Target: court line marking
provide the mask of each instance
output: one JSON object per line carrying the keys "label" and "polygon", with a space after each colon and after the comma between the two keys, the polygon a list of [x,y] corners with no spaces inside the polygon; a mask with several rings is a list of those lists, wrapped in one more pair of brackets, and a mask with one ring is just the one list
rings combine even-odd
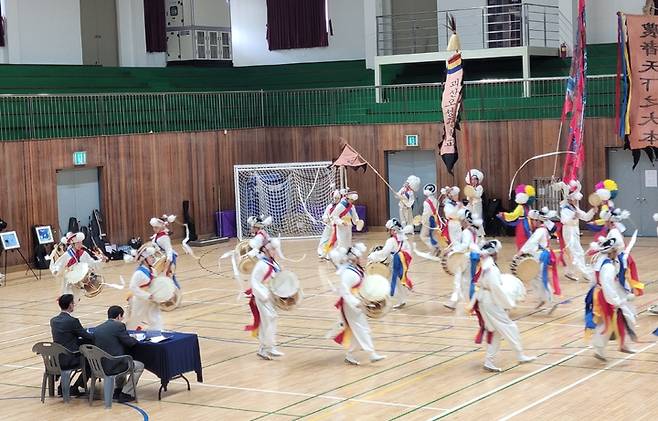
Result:
{"label": "court line marking", "polygon": [[548,395],[543,398],[528,405],[500,419],[500,421],[506,421],[536,406],[541,404],[554,397],[600,374],[609,370],[614,367],[643,352],[655,346],[656,342],[643,348],[634,354],[631,354],[607,366],[564,387]]}
{"label": "court line marking", "polygon": [[[439,411],[445,411],[445,408],[427,407],[419,408],[419,405],[413,405],[391,402],[376,401],[360,399],[351,399],[346,397],[326,395],[325,394],[319,395],[297,392],[291,392],[275,390],[221,385],[205,383],[199,383],[194,385],[196,387],[200,387],[244,391],[248,392],[265,393],[303,397],[307,398],[310,397],[320,398],[337,401],[346,400],[351,400],[362,403],[405,408],[412,409],[425,409]],[[34,370],[41,371],[43,368],[11,364],[0,364],[0,366],[12,368]],[[175,384],[186,385],[186,383],[182,381],[173,381],[169,384]]]}
{"label": "court line marking", "polygon": [[[414,405],[392,402],[377,401],[364,399],[352,399],[347,397],[335,396],[323,394],[319,395],[307,393],[282,391],[276,390],[251,388],[203,383],[195,384],[195,387],[205,387],[223,389],[244,391],[262,393],[267,393],[291,396],[296,396],[310,398],[319,398],[336,401],[353,401],[362,403],[398,407],[413,409],[426,409],[438,411],[446,411],[446,408],[428,407],[419,408],[421,407],[418,405]],[[181,381],[175,381],[169,383],[185,385],[187,384]]]}
{"label": "court line marking", "polygon": [[473,404],[517,383],[521,382],[540,373],[550,369],[588,350],[590,348],[585,348],[560,359],[546,366],[544,366],[532,372],[526,374],[508,382],[493,389],[452,408],[448,409],[446,413],[437,417],[431,418],[432,421],[440,419]]}

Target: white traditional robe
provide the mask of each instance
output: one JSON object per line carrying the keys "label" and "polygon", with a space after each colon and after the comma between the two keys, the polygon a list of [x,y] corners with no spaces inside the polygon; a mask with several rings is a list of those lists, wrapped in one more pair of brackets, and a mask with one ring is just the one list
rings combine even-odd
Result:
{"label": "white traditional robe", "polygon": [[502,338],[506,339],[519,358],[523,356],[522,344],[519,330],[515,322],[510,319],[507,310],[514,308],[517,304],[505,292],[502,287],[501,274],[492,257],[484,256],[481,262],[482,271],[477,283],[478,287],[475,296],[480,314],[484,322],[485,331],[492,332],[491,341],[487,347],[485,365],[494,366],[493,360],[500,347],[500,342]]}
{"label": "white traditional robe", "polygon": [[[393,270],[394,262],[396,258],[396,254],[405,252],[410,257],[412,251],[408,241],[403,233],[399,232],[400,233],[393,234],[385,243],[382,249],[371,253],[368,257],[369,261],[379,262],[383,261],[390,257],[389,262],[390,262],[389,266],[393,275]],[[398,304],[405,304],[406,302],[409,288],[402,284],[402,279],[396,279],[397,284],[395,290],[394,297]],[[406,256],[400,256],[401,260]]]}
{"label": "white traditional robe", "polygon": [[92,257],[87,251],[83,249],[76,252],[73,246],[69,246],[64,254],[57,259],[54,263],[50,265],[50,269],[53,274],[54,275],[61,280],[61,295],[66,294],[70,294],[74,295],[76,303],[80,300],[81,295],[83,291],[82,289],[68,283],[64,278],[64,274],[67,269],[78,263],[87,263],[92,268],[98,267],[102,262]]}
{"label": "white traditional robe", "polygon": [[331,220],[336,226],[337,239],[335,247],[342,247],[346,249],[350,248],[352,244],[352,226],[355,225],[360,220],[354,204],[350,204],[347,199],[342,199],[331,214]]}
{"label": "white traditional robe", "polygon": [[[440,231],[438,228],[439,223],[438,218],[439,207],[438,200],[433,196],[428,196],[423,203],[422,224],[420,235],[421,240],[431,249],[439,249],[440,245],[438,240],[440,236]],[[435,229],[431,229],[429,222],[431,216],[435,216]],[[436,240],[437,244],[433,246],[430,238],[430,234]]]}
{"label": "white traditional robe", "polygon": [[453,291],[450,298],[450,302],[456,305],[460,299],[470,303],[469,295],[471,279],[471,271],[470,252],[477,252],[479,249],[477,243],[477,234],[473,228],[467,228],[462,230],[458,241],[452,243],[450,250],[459,253],[466,253],[467,259],[466,263],[461,270],[457,270],[453,277]]}
{"label": "white traditional robe", "polygon": [[364,277],[363,269],[352,265],[343,265],[338,272],[341,281],[338,288],[340,296],[339,305],[344,331],[333,340],[343,345],[348,349],[348,353],[355,351],[359,347],[364,351],[368,353],[373,353],[374,349],[367,317],[360,306],[361,302],[356,295]]}
{"label": "white traditional robe", "polygon": [[580,234],[579,221],[590,221],[594,215],[594,209],[590,209],[590,211],[586,213],[579,208],[568,203],[563,203],[560,209],[560,219],[563,226],[562,233],[566,249],[570,257],[568,263],[568,270],[571,274],[575,274],[575,270],[580,271],[587,279],[591,280],[593,275],[591,268],[585,263],[585,253],[580,241]]}
{"label": "white traditional robe", "polygon": [[252,293],[257,307],[260,318],[260,324],[258,327],[258,338],[261,349],[266,352],[270,351],[276,346],[277,316],[277,312],[273,301],[272,294],[267,284],[280,270],[279,264],[274,261],[263,256],[260,256],[252,271],[250,279]]}
{"label": "white traditional robe", "polygon": [[[637,318],[635,309],[631,302],[633,294],[623,288],[617,277],[619,270],[619,264],[617,260],[605,262],[609,257],[601,254],[595,264],[594,270],[598,273],[598,284],[603,292],[605,301],[613,306],[615,310],[620,309],[627,324],[631,329],[635,329],[636,322]],[[596,327],[592,340],[592,345],[600,356],[603,352],[613,332],[613,327],[609,325],[606,332],[605,322],[600,322]]]}
{"label": "white traditional robe", "polygon": [[325,245],[330,239],[334,228],[334,224],[332,223],[331,216],[334,210],[337,206],[337,203],[331,203],[326,207],[324,212],[322,216],[322,221],[325,225],[321,236],[317,250],[319,257],[326,257],[325,249]]}
{"label": "white traditional robe", "polygon": [[459,216],[459,211],[462,206],[460,202],[454,201],[451,199],[446,199],[444,202],[444,214],[448,221],[448,231],[450,238],[450,242],[458,241],[461,235],[462,228],[461,223]]}
{"label": "white traditional robe", "polygon": [[[468,198],[468,203],[466,207],[472,214],[480,218],[484,219],[483,208],[483,203],[482,199],[483,193],[483,189],[482,185],[478,185],[474,187],[475,192],[475,196]],[[482,237],[485,236],[485,232],[483,226],[478,227],[478,236]]]}
{"label": "white traditional robe", "polygon": [[413,190],[409,187],[403,187],[398,191],[399,199],[399,216],[400,222],[403,227],[407,225],[413,224],[413,212],[412,208],[415,201],[415,194]]}
{"label": "white traditional robe", "polygon": [[[541,268],[541,262],[540,258],[543,250],[549,249],[550,241],[550,234],[548,230],[545,226],[540,226],[534,231],[530,237],[522,247],[520,253],[531,253],[539,263]],[[545,289],[542,278],[542,271],[540,270],[538,275],[532,281],[532,286],[540,301],[551,304],[553,299],[553,286],[549,279],[549,281]]]}
{"label": "white traditional robe", "polygon": [[149,288],[155,274],[150,268],[144,265],[140,265],[132,275],[129,287],[131,295],[130,300],[130,308],[128,320],[126,324],[128,329],[135,329],[139,326],[147,325],[149,330],[161,331],[163,328],[161,317],[161,312],[159,304],[149,299],[151,294]]}

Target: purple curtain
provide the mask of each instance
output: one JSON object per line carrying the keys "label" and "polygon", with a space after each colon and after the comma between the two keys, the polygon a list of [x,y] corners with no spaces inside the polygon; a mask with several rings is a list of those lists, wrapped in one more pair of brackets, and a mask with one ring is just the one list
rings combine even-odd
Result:
{"label": "purple curtain", "polygon": [[2,12],[1,7],[0,5],[0,47],[4,47],[5,45],[5,40],[4,21],[4,17],[2,16]]}
{"label": "purple curtain", "polygon": [[144,13],[146,40],[146,52],[167,52],[165,5],[164,0],[144,0]]}
{"label": "purple curtain", "polygon": [[267,0],[267,38],[270,50],[322,47],[328,46],[328,36],[326,26],[326,15],[325,0]]}

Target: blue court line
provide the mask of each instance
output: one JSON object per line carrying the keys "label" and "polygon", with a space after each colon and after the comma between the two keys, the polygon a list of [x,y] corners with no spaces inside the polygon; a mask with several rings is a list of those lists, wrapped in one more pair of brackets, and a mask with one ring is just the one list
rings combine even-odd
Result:
{"label": "blue court line", "polygon": [[143,419],[144,421],[148,421],[149,419],[148,413],[146,411],[139,407],[138,406],[127,403],[123,403],[123,405],[125,405],[134,409],[140,413],[143,417]]}

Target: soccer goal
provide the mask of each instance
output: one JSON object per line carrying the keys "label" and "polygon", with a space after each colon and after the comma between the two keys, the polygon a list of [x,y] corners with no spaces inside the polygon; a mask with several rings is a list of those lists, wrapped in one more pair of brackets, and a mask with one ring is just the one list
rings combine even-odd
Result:
{"label": "soccer goal", "polygon": [[340,172],[332,166],[330,161],[323,162],[239,165],[234,166],[235,199],[237,232],[240,239],[249,237],[249,227],[246,220],[251,216],[261,215],[272,216],[273,225],[268,229],[272,235],[284,238],[305,238],[321,236],[324,226],[321,217],[330,200],[333,186],[340,186]]}

